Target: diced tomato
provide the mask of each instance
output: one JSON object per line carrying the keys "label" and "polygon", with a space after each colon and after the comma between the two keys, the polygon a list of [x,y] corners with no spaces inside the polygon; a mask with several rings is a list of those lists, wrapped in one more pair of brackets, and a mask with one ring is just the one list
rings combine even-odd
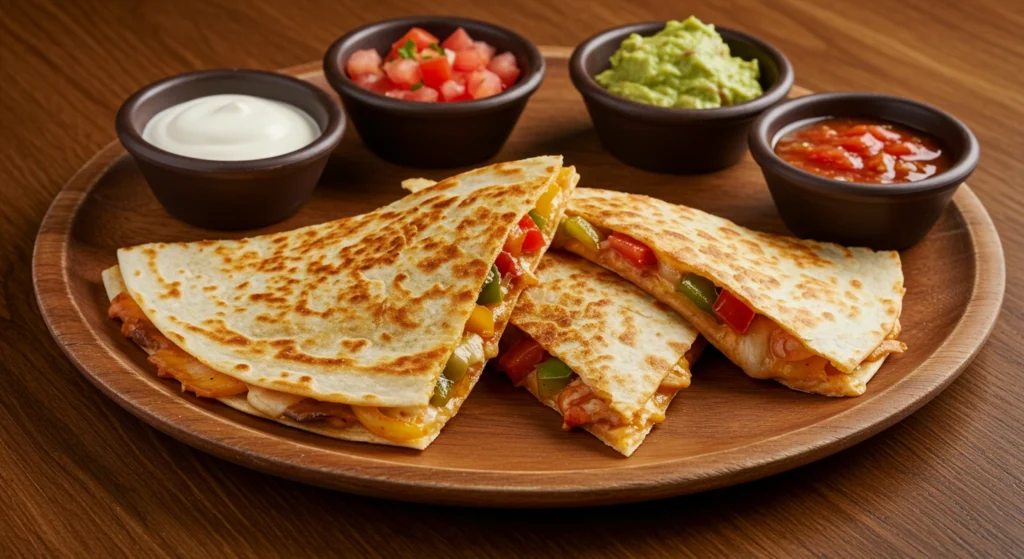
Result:
{"label": "diced tomato", "polygon": [[476,49],[480,53],[485,65],[494,57],[496,49],[489,44],[483,41],[474,41],[473,44]]}
{"label": "diced tomato", "polygon": [[437,57],[422,60],[419,62],[420,70],[423,82],[428,86],[437,88],[450,79],[452,75],[452,71],[447,58],[438,55]]}
{"label": "diced tomato", "polygon": [[872,134],[876,139],[887,142],[898,141],[902,140],[902,135],[894,131],[888,129],[880,125],[868,126],[868,132]]}
{"label": "diced tomato", "polygon": [[865,132],[863,135],[844,138],[840,145],[847,150],[863,155],[873,155],[881,151],[884,146],[882,142],[869,132]]}
{"label": "diced tomato", "polygon": [[520,71],[517,64],[515,56],[510,52],[505,52],[493,58],[488,65],[488,70],[499,76],[504,86],[508,87],[514,84],[520,75]]}
{"label": "diced tomato", "polygon": [[499,367],[507,374],[514,384],[519,385],[538,363],[545,359],[547,353],[536,341],[529,337],[524,338],[507,350],[498,360]]}
{"label": "diced tomato", "polygon": [[414,101],[425,102],[439,102],[439,94],[437,90],[428,86],[422,86],[415,90],[409,92],[405,99]]}
{"label": "diced tomato", "polygon": [[417,83],[421,80],[420,64],[416,60],[401,59],[397,59],[384,64],[384,70],[388,78],[398,86],[407,88]]}
{"label": "diced tomato", "polygon": [[441,98],[445,101],[452,101],[456,100],[464,95],[466,91],[465,84],[454,80],[449,80],[440,85],[440,92]]}
{"label": "diced tomato", "polygon": [[500,76],[488,70],[480,70],[470,74],[467,80],[467,90],[473,99],[479,99],[495,95],[501,92],[503,87]]}
{"label": "diced tomato", "polygon": [[864,124],[859,124],[848,128],[842,132],[842,136],[859,136],[865,133],[869,133],[868,125]]}
{"label": "diced tomato", "polygon": [[837,147],[824,147],[815,149],[808,154],[807,159],[840,169],[851,170],[862,168],[862,162],[858,156]]}
{"label": "diced tomato", "polygon": [[519,265],[516,259],[511,256],[508,252],[502,251],[497,258],[495,264],[503,278],[510,275],[513,277],[517,277],[523,274],[523,270]]}
{"label": "diced tomato", "polygon": [[384,95],[391,98],[407,100],[412,93],[410,90],[404,89],[392,89],[385,92]]}
{"label": "diced tomato", "polygon": [[415,45],[415,50],[419,51],[434,43],[438,43],[438,39],[424,29],[417,27],[412,27],[409,31],[394,43],[392,45],[393,51],[405,45],[407,41],[412,40]]}
{"label": "diced tomato", "polygon": [[608,236],[609,246],[635,267],[642,268],[657,265],[657,258],[653,250],[643,243],[627,235],[616,232],[613,232]]}
{"label": "diced tomato", "polygon": [[746,332],[755,316],[756,313],[742,301],[726,290],[722,290],[713,306],[713,312],[717,317],[736,331],[741,334]]}
{"label": "diced tomato", "polygon": [[383,95],[388,91],[396,88],[395,84],[382,74],[380,75],[372,74],[360,75],[355,79],[355,83],[364,89]]}
{"label": "diced tomato", "polygon": [[914,155],[917,151],[917,145],[908,142],[891,143],[884,148],[886,152],[893,155],[901,156]]}
{"label": "diced tomato", "polygon": [[456,51],[455,61],[453,65],[455,70],[465,72],[471,72],[483,67],[486,63],[478,50],[474,48],[470,48]]}
{"label": "diced tomato", "polygon": [[449,49],[455,52],[469,48],[473,45],[473,40],[465,30],[461,26],[459,28],[446,38],[441,45],[444,49]]}
{"label": "diced tomato", "polygon": [[379,53],[373,49],[363,49],[355,52],[350,56],[346,64],[346,70],[350,78],[355,79],[365,75],[370,75],[383,76],[383,71],[381,68],[382,60]]}

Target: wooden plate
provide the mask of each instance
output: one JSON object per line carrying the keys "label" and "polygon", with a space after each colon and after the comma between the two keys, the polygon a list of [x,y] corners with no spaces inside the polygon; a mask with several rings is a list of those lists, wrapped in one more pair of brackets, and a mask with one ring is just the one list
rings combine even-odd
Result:
{"label": "wooden plate", "polygon": [[[1001,305],[1006,275],[999,238],[985,209],[965,184],[926,240],[902,254],[908,291],[901,320],[908,353],[890,358],[860,398],[834,399],[794,392],[770,381],[753,381],[712,350],[695,367],[693,385],[676,398],[665,422],[657,426],[633,457],[625,459],[586,433],[561,431],[559,416],[490,371],[434,444],[424,452],[326,439],[236,412],[223,405],[180,393],[177,383],[158,379],[142,351],[120,335],[118,325],[106,319],[107,300],[99,277],[102,269],[114,264],[116,248],[152,241],[182,241],[221,237],[222,233],[197,229],[171,218],[157,203],[134,164],[118,143],[112,143],[90,160],[57,195],[39,231],[33,263],[35,287],[44,318],[65,353],[93,383],[123,407],[151,425],[196,448],[258,470],[330,488],[390,498],[437,503],[495,506],[565,506],[636,501],[689,493],[756,479],[816,460],[861,441],[902,419],[938,394],[967,366],[990,332]],[[758,169],[749,157],[733,168],[711,175],[682,177],[644,173],[617,162],[601,149],[582,102],[568,80],[567,49],[545,49],[550,64],[545,82],[529,104],[512,137],[497,161],[558,152],[579,169],[582,186],[641,192],[715,213],[756,229],[785,233]],[[447,174],[397,167],[368,154],[351,130],[330,164],[312,201],[296,216],[267,230],[279,231],[368,211],[403,196],[399,181],[412,175],[439,178]],[[287,71],[327,88],[317,63]]]}

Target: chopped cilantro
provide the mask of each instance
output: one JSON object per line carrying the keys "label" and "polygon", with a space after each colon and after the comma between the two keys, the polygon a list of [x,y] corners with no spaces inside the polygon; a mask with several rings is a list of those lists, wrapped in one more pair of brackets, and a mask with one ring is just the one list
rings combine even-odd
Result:
{"label": "chopped cilantro", "polygon": [[421,81],[417,83],[412,85],[410,88],[411,91],[415,91],[423,87],[424,85],[423,81],[421,79]]}
{"label": "chopped cilantro", "polygon": [[444,48],[443,48],[437,43],[431,43],[428,47],[443,55],[445,55],[446,54]]}
{"label": "chopped cilantro", "polygon": [[407,40],[397,51],[400,56],[405,59],[414,59],[416,52],[415,42],[411,40]]}

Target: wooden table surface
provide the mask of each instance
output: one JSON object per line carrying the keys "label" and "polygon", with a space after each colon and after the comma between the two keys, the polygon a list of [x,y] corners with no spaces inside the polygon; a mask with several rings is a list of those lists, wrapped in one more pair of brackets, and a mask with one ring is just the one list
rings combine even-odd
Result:
{"label": "wooden table surface", "polygon": [[408,2],[335,0],[235,1],[3,0],[0,21],[0,393],[0,556],[400,556],[487,556],[650,557],[729,555],[840,556],[1018,555],[1024,553],[1024,341],[1024,218],[1024,73],[1018,70],[1024,55],[1024,5],[1018,2],[925,0],[841,2],[758,1],[683,3],[658,1],[484,2],[433,0],[414,13],[449,13],[504,23],[540,44],[574,45],[595,31],[628,22],[685,17],[689,8],[705,20],[751,32],[782,48],[795,66],[798,83],[815,90],[873,90],[913,97],[953,112],[975,131],[982,145],[982,165],[969,181],[995,220],[1006,252],[1008,282],[1004,311],[989,342],[957,382],[916,414],[868,441],[810,466],[744,486],[654,503],[594,509],[542,511],[470,510],[387,502],[317,489],[250,471],[195,451],[143,424],[108,400],[79,374],[48,335],[32,293],[30,270],[33,241],[43,214],[62,185],[94,152],[114,138],[113,116],[122,100],[140,86],[163,76],[203,68],[234,66],[275,69],[317,59],[336,36],[357,25],[410,12]]}

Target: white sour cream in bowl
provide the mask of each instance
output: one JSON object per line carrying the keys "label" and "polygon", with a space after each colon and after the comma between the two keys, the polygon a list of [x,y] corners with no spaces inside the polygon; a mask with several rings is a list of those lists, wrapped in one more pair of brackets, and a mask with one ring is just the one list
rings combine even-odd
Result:
{"label": "white sour cream in bowl", "polygon": [[207,160],[224,161],[236,161],[265,159],[294,151],[312,143],[322,134],[319,126],[307,113],[287,103],[249,95],[221,94],[196,98],[164,109],[149,120],[143,131],[143,139],[157,147],[169,152],[184,156]]}

